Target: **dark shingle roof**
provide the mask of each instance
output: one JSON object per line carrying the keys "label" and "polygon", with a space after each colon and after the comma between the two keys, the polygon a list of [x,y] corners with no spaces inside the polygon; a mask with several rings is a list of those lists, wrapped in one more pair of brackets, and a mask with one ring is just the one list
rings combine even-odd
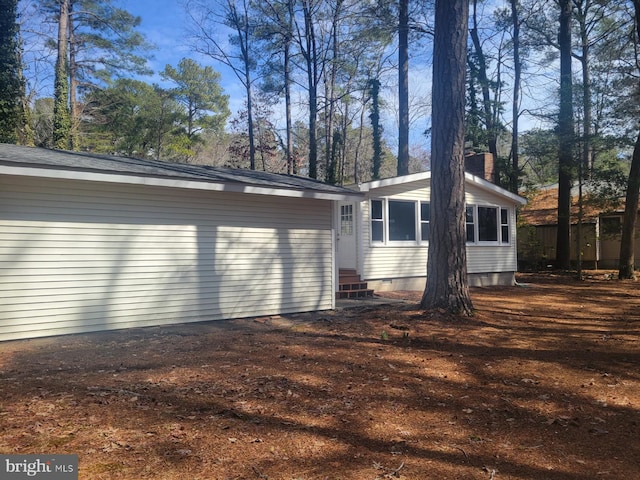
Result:
{"label": "dark shingle roof", "polygon": [[326,184],[319,181],[299,176],[279,174],[258,171],[176,163],[125,157],[27,147],[0,143],[0,165],[4,165],[59,170],[89,172],[166,179],[177,179],[197,182],[234,184],[277,189],[296,190],[339,195],[354,195],[354,192],[345,188]]}

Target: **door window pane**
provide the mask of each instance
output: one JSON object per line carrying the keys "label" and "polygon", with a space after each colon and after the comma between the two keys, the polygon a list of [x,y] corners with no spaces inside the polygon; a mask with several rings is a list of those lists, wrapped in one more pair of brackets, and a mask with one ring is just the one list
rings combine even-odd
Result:
{"label": "door window pane", "polygon": [[352,203],[347,205],[341,205],[341,235],[353,235],[353,207]]}

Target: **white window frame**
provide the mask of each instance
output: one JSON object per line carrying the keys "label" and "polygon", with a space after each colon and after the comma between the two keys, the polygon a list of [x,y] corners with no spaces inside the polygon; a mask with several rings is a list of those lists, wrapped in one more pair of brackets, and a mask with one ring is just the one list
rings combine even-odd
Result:
{"label": "white window frame", "polygon": [[[466,218],[467,208],[471,209],[473,217],[473,222],[464,222],[468,229],[469,224],[473,225],[474,241],[468,241],[465,243],[472,245],[481,245],[504,246],[511,245],[511,209],[509,208],[498,205],[476,204],[471,204],[466,206],[465,211],[465,220]],[[480,240],[480,219],[478,213],[479,208],[495,209],[496,213],[496,240]],[[502,212],[506,211],[507,224],[502,223]],[[508,233],[506,242],[503,237],[503,228],[506,228]]]}
{"label": "white window frame", "polygon": [[[370,246],[375,247],[383,246],[388,247],[421,246],[427,245],[428,241],[421,240],[422,236],[422,227],[423,223],[430,224],[430,221],[423,222],[421,216],[421,205],[429,202],[423,200],[381,197],[382,198],[374,198],[370,199],[369,206],[370,211],[369,220],[369,236]],[[415,235],[415,240],[390,240],[389,226],[390,224],[389,205],[393,202],[414,203],[414,209]],[[373,240],[373,223],[382,223],[382,240]],[[373,218],[373,202],[381,202],[382,210],[382,219]]]}

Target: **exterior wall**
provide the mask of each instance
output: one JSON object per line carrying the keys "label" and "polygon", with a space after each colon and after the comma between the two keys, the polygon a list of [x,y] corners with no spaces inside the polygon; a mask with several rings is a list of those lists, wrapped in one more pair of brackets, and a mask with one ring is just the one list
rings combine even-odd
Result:
{"label": "exterior wall", "polygon": [[509,244],[501,245],[493,245],[467,244],[467,268],[469,274],[481,274],[501,272],[513,272],[517,271],[517,247],[516,218],[515,205],[505,204],[503,199],[498,198],[497,196],[473,186],[467,186],[466,191],[466,205],[495,206],[509,208],[509,236],[510,240]]}
{"label": "exterior wall", "polygon": [[[557,225],[524,225],[519,227],[518,240],[518,257],[522,268],[545,268],[554,264],[557,238]],[[582,259],[584,268],[619,269],[620,240],[622,235],[597,233],[597,225],[593,223],[585,223],[582,227],[583,232],[582,249],[583,255]],[[640,221],[636,229],[635,252],[640,252]],[[572,240],[570,248],[571,261],[576,263],[576,241]],[[577,225],[571,225],[571,237],[575,240],[577,233]],[[640,268],[640,256],[636,255],[636,269]]]}
{"label": "exterior wall", "polygon": [[[597,267],[604,269],[619,269],[621,234],[602,234],[600,239],[601,249],[601,257]],[[636,222],[636,227],[634,249],[635,268],[640,270],[640,218],[638,218]]]}
{"label": "exterior wall", "polygon": [[419,186],[412,183],[377,189],[368,193],[365,201],[361,202],[361,225],[362,265],[359,269],[363,279],[369,281],[377,279],[385,279],[415,277],[424,277],[426,272],[426,265],[428,246],[404,246],[372,245],[371,241],[370,204],[369,200],[378,198],[391,197],[395,199],[416,200],[428,201],[430,193],[428,188],[415,188]]}
{"label": "exterior wall", "polygon": [[[360,219],[361,243],[362,251],[360,257],[359,270],[363,279],[369,283],[369,287],[380,291],[403,290],[419,290],[425,287],[428,245],[399,246],[375,245],[371,244],[370,199],[388,198],[397,199],[429,201],[430,195],[430,184],[426,181],[401,184],[373,189],[368,192],[366,200],[360,203],[361,214]],[[514,273],[517,269],[516,244],[516,228],[515,205],[507,204],[498,196],[472,185],[466,185],[466,201],[468,205],[495,206],[510,208],[510,243],[506,245],[487,245],[467,244],[467,267],[470,285],[506,284],[514,284]]]}
{"label": "exterior wall", "polygon": [[123,328],[327,309],[334,306],[334,264],[332,204],[325,200],[299,199],[154,187],[5,176],[0,181],[0,340]]}

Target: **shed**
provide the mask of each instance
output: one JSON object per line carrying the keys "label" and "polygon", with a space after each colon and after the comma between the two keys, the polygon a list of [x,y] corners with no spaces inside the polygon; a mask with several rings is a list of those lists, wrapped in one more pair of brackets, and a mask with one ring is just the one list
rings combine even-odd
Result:
{"label": "shed", "polygon": [[[338,239],[338,259],[341,271],[356,273],[369,289],[380,291],[407,290],[423,290],[426,282],[426,270],[429,240],[431,171],[363,183],[356,188],[365,195],[361,200],[351,200],[340,203]],[[514,283],[517,266],[516,231],[516,208],[525,203],[525,199],[470,173],[465,173],[466,222],[467,234],[467,266],[470,285],[482,286]]]}
{"label": "shed", "polygon": [[334,219],[336,202],[359,199],[358,193],[305,178],[254,171],[229,169],[24,147],[0,143],[0,340],[5,340],[125,328],[334,309],[337,280]]}
{"label": "shed", "polygon": [[[554,265],[556,258],[558,189],[556,185],[542,187],[532,194],[526,207],[521,210],[518,231],[518,242],[519,262],[523,268],[536,269]],[[587,268],[618,269],[624,209],[624,199],[613,206],[604,207],[590,200],[589,192],[584,195],[580,246],[582,266]],[[573,264],[577,262],[577,249],[579,204],[578,187],[573,187],[571,194],[570,260]],[[640,251],[640,221],[637,220],[634,251]],[[640,260],[640,256],[636,255],[636,269]],[[638,220],[640,220],[640,210],[638,210]]]}

